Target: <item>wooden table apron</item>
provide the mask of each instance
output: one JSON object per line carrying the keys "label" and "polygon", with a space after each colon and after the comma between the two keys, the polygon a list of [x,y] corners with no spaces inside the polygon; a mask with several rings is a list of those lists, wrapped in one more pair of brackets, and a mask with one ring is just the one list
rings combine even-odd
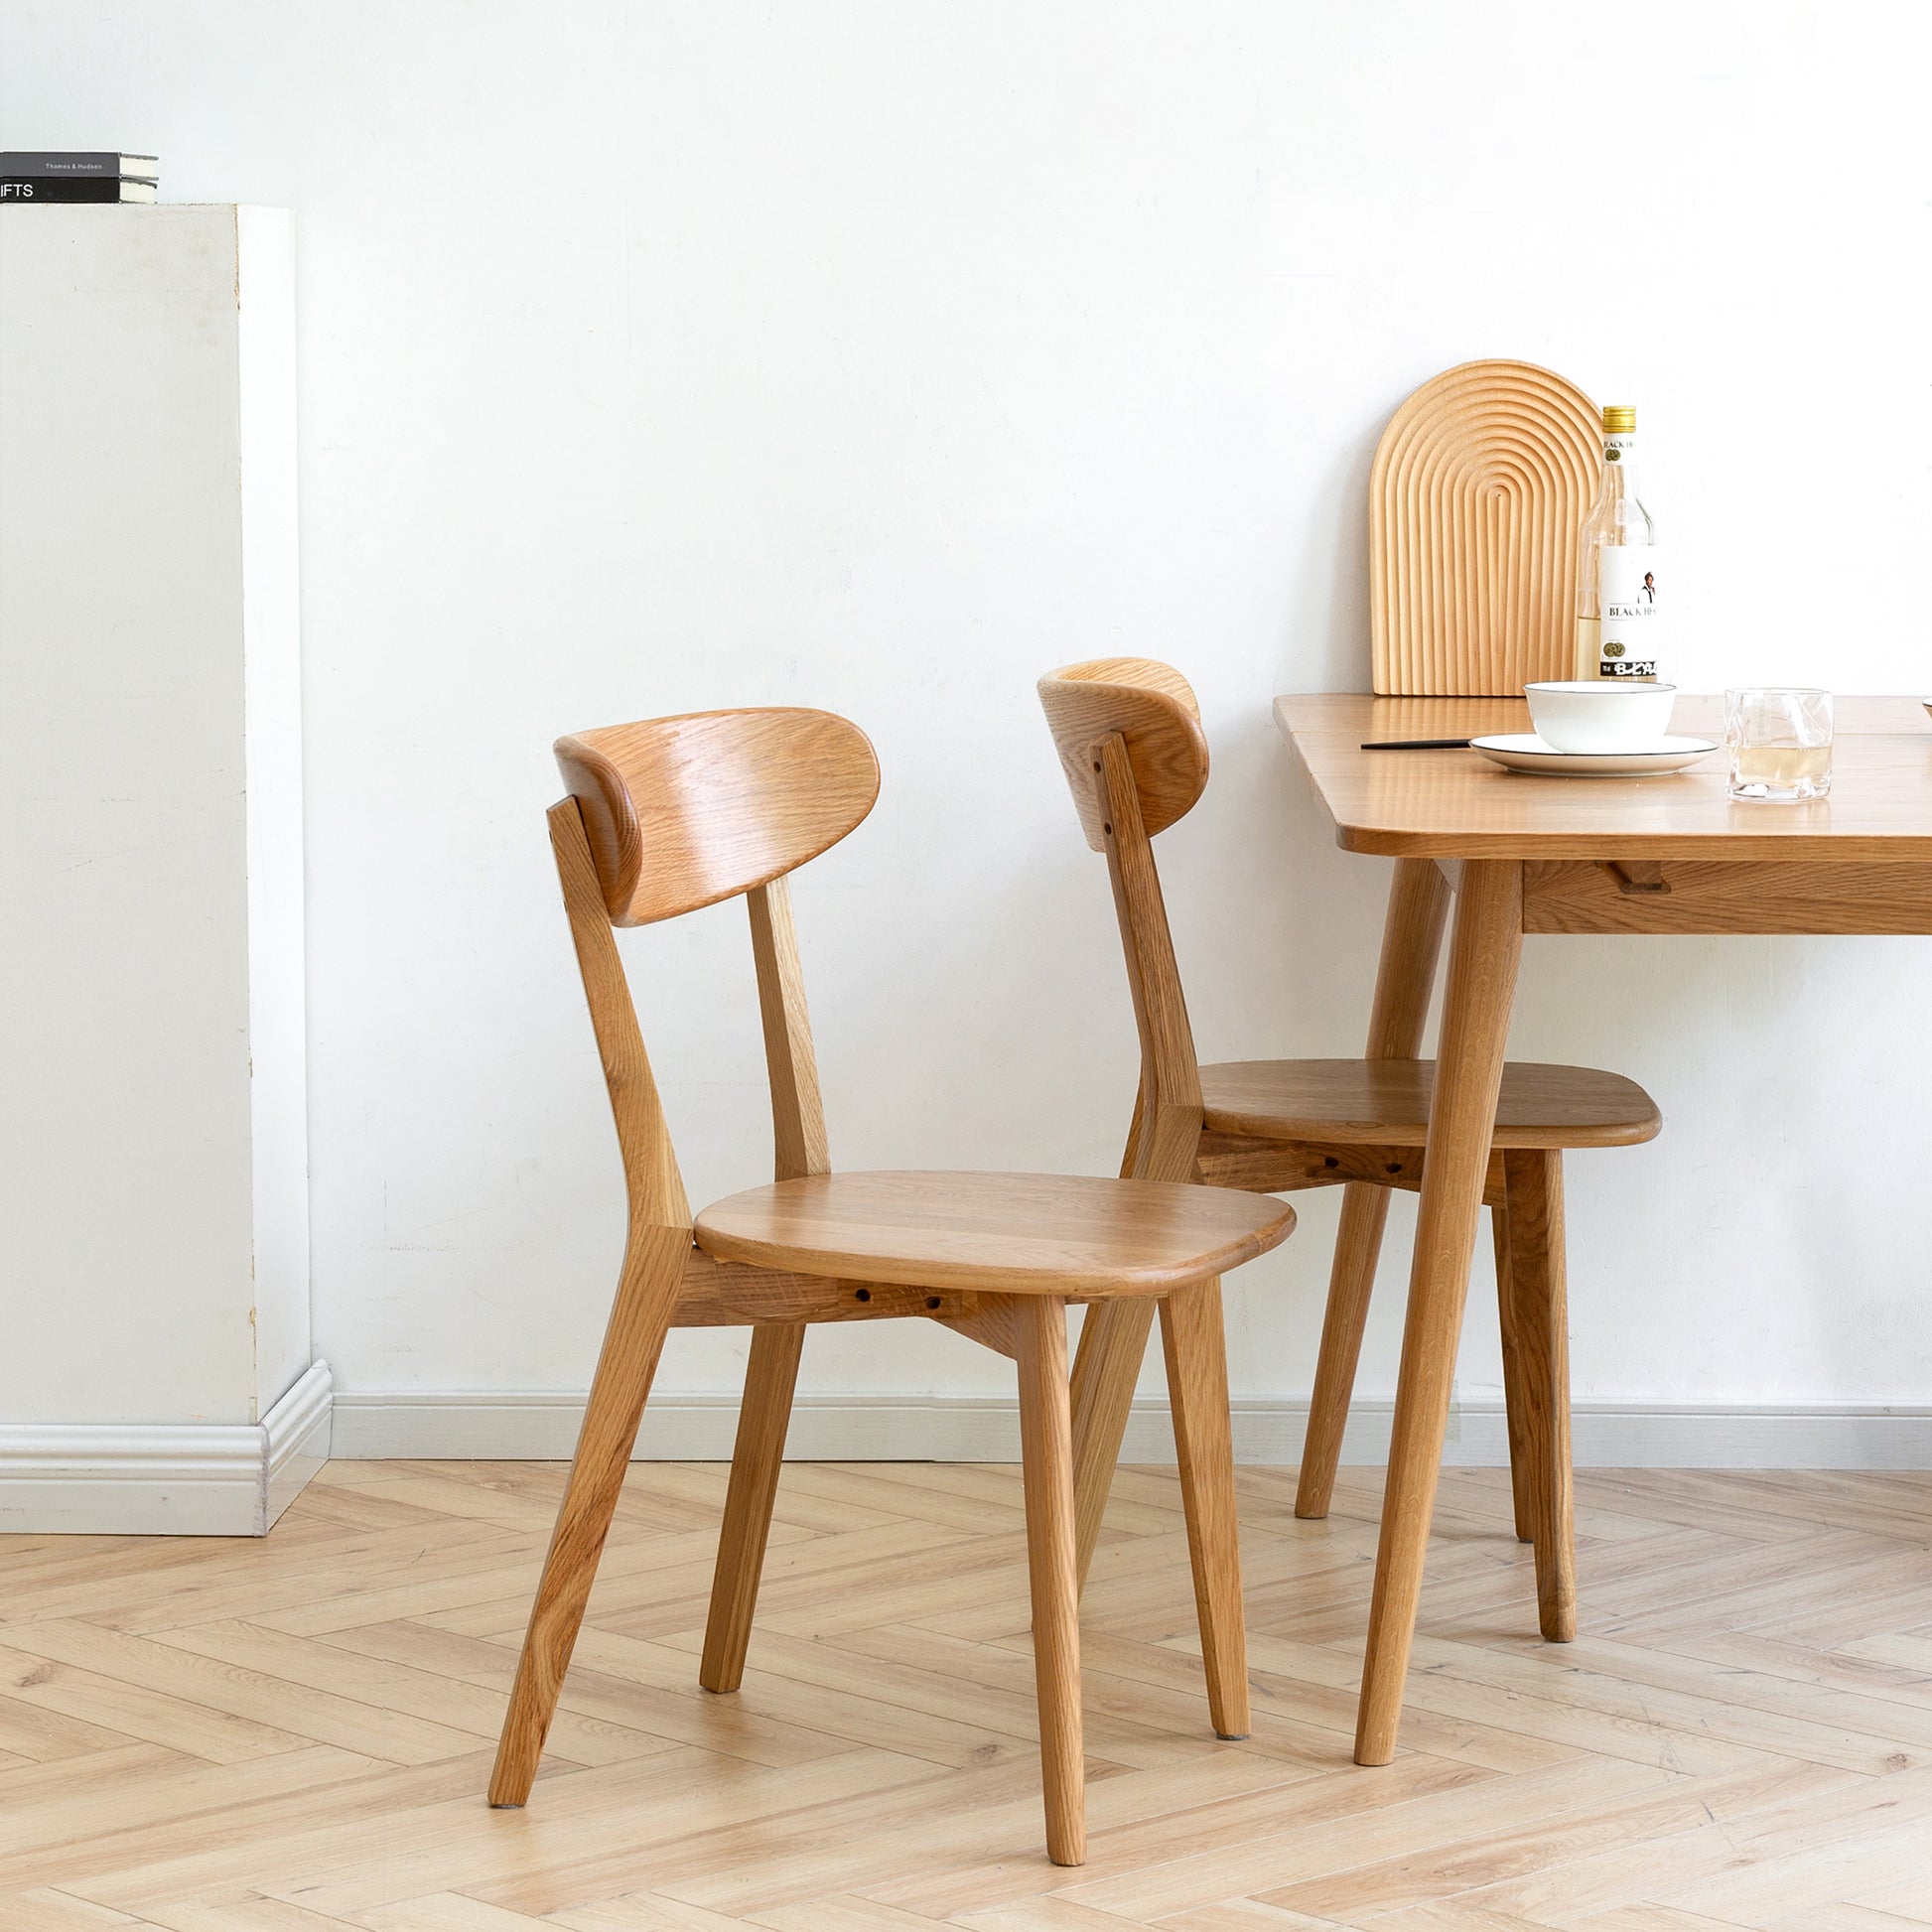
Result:
{"label": "wooden table apron", "polygon": [[[1357,1763],[1387,1764],[1395,1747],[1523,933],[1932,934],[1932,722],[1913,698],[1840,699],[1833,796],[1804,807],[1740,804],[1726,798],[1722,755],[1687,772],[1659,778],[1584,781],[1506,773],[1471,752],[1368,753],[1363,741],[1527,731],[1527,708],[1518,700],[1331,696],[1280,698],[1276,714],[1344,849],[1396,857],[1395,901],[1413,905],[1441,896],[1429,874],[1438,871],[1455,893],[1436,1083],[1419,1210],[1356,1739]],[[1413,1012],[1377,1015],[1368,1051],[1389,1057],[1392,1032],[1417,1042],[1433,982],[1438,933],[1428,919],[1390,917],[1380,978]],[[1715,699],[1680,700],[1673,730],[1719,737]]]}

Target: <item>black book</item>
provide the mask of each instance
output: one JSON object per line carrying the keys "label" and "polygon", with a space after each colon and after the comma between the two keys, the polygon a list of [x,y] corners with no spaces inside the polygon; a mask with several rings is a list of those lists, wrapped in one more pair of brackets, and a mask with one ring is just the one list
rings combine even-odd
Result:
{"label": "black book", "polygon": [[93,151],[0,151],[0,179],[47,179],[101,178],[113,180],[128,178],[153,182],[159,178],[157,157]]}
{"label": "black book", "polygon": [[0,175],[0,204],[26,205],[154,203],[157,198],[156,183],[105,177],[55,178],[19,178]]}

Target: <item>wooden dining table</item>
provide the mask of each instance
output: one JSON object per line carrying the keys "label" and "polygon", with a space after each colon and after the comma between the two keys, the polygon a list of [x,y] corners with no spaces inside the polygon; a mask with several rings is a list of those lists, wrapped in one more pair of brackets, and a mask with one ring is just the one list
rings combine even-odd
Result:
{"label": "wooden dining table", "polygon": [[[1363,751],[1365,741],[1458,738],[1531,729],[1523,700],[1323,695],[1279,697],[1275,716],[1342,849],[1398,861],[1376,1007],[1409,1002],[1408,1033],[1418,1037],[1433,988],[1443,921],[1392,916],[1396,905],[1446,900],[1432,879],[1423,895],[1416,874],[1439,868],[1453,895],[1448,969],[1356,1735],[1356,1762],[1384,1765],[1394,1754],[1523,934],[1932,934],[1932,720],[1916,697],[1839,698],[1832,793],[1803,805],[1730,800],[1723,751],[1675,775],[1586,778],[1508,772],[1471,750]],[[1722,700],[1684,697],[1675,708],[1673,732],[1722,740]]]}

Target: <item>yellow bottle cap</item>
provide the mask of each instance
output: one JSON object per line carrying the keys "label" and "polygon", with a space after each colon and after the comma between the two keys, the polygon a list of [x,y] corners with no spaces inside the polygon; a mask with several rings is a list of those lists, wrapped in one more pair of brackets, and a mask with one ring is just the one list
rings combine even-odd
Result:
{"label": "yellow bottle cap", "polygon": [[1636,426],[1636,412],[1633,406],[1604,406],[1602,410],[1602,428],[1605,433],[1634,433]]}

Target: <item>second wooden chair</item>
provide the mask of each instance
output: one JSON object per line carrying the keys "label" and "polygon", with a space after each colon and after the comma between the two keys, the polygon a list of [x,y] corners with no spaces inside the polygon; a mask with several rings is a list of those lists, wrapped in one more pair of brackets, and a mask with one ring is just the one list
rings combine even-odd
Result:
{"label": "second wooden chair", "polygon": [[[1153,659],[1101,659],[1067,666],[1041,679],[1038,690],[1088,843],[1107,856],[1143,1050],[1143,1073],[1122,1173],[1275,1193],[1339,1183],[1346,1187],[1298,1492],[1298,1516],[1324,1517],[1332,1491],[1391,1189],[1420,1189],[1435,1063],[1418,1058],[1428,988],[1378,982],[1368,1056],[1354,1059],[1256,1060],[1197,1065],[1150,839],[1190,811],[1206,785],[1209,759],[1192,689],[1177,671]],[[1591,1068],[1512,1062],[1504,1067],[1485,1195],[1494,1224],[1516,1533],[1535,1547],[1540,1630],[1563,1642],[1576,1634],[1561,1151],[1646,1143],[1661,1130],[1661,1114],[1643,1089],[1625,1077]],[[1082,1331],[1073,1377],[1077,1534],[1082,1578],[1091,1560],[1150,1328],[1142,1306],[1120,1301],[1092,1311]],[[1404,862],[1388,920],[1413,927],[1427,943],[1387,952],[1425,956],[1433,978],[1450,891],[1431,862]]]}

